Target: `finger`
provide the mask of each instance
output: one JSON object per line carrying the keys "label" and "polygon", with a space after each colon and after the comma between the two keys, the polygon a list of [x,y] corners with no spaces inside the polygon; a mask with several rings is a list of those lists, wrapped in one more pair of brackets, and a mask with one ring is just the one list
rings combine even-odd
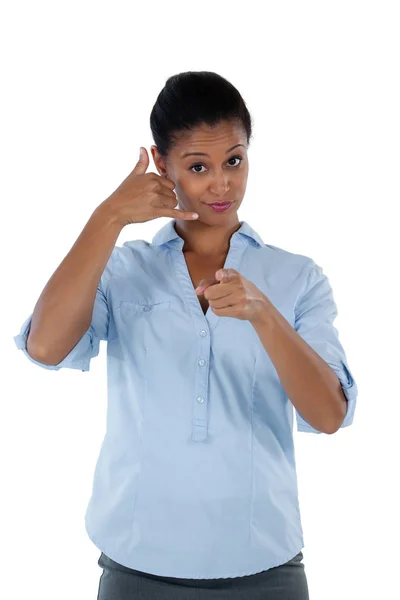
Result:
{"label": "finger", "polygon": [[210,278],[208,279],[202,279],[195,290],[196,293],[201,294],[209,287],[211,286],[220,283],[214,278]]}
{"label": "finger", "polygon": [[174,190],[174,189],[176,186],[175,182],[167,178],[163,177],[159,177],[159,183],[163,186],[161,187],[166,188],[169,190]]}
{"label": "finger", "polygon": [[198,213],[186,212],[177,209],[159,208],[155,208],[156,213],[157,217],[167,217],[175,219],[191,220],[195,220],[199,217]]}
{"label": "finger", "polygon": [[165,208],[170,209],[174,209],[178,204],[178,200],[172,191],[170,196],[168,193],[159,193],[158,191],[150,201],[150,206],[156,209],[163,209]]}
{"label": "finger", "polygon": [[232,293],[228,294],[228,295],[221,297],[217,299],[212,299],[210,302],[210,306],[213,310],[216,309],[222,309],[232,307],[239,303],[236,295]]}
{"label": "finger", "polygon": [[159,182],[161,185],[161,189],[163,194],[167,194],[171,195],[172,193],[175,197],[175,191],[174,193],[175,186],[174,182],[169,179],[163,179],[161,176]]}
{"label": "finger", "polygon": [[157,200],[159,200],[154,203],[154,206],[161,208],[163,208],[174,209],[178,204],[177,198],[175,196],[171,196],[164,194],[162,196],[158,196]]}
{"label": "finger", "polygon": [[163,187],[162,190],[157,194],[159,195],[174,199],[176,203],[175,206],[178,202],[177,197],[174,191],[169,189],[170,188]]}
{"label": "finger", "polygon": [[149,165],[149,157],[146,148],[142,147],[140,147],[140,151],[139,158],[132,172],[136,175],[138,175],[145,174],[147,169]]}
{"label": "finger", "polygon": [[204,295],[207,300],[211,300],[223,298],[233,293],[232,290],[232,286],[227,285],[221,286],[221,282],[215,281],[210,283],[209,283],[198,288],[197,287],[195,291],[197,295]]}
{"label": "finger", "polygon": [[174,198],[177,202],[177,198],[176,194],[173,189],[170,189],[170,187],[163,185],[157,185],[159,186],[152,190],[153,192],[157,194],[157,196],[166,196],[170,198]]}
{"label": "finger", "polygon": [[227,307],[222,309],[218,309],[213,307],[210,307],[215,316],[220,317],[242,318],[240,312],[234,307],[236,306],[229,306]]}
{"label": "finger", "polygon": [[[219,286],[220,283],[226,284],[231,282],[235,280],[235,275],[226,276],[219,281],[216,277],[203,280],[201,280],[198,286],[195,290],[196,293],[202,294],[210,287],[218,284],[218,288],[212,293],[218,294],[214,297],[222,297],[222,295],[226,295],[226,292],[222,292],[224,293],[220,295]],[[233,269],[232,271],[236,273]]]}
{"label": "finger", "polygon": [[212,301],[216,300],[225,299],[230,296],[237,294],[237,290],[236,286],[228,285],[223,286],[219,283],[215,284],[217,285],[210,286],[204,291],[204,295],[207,300]]}

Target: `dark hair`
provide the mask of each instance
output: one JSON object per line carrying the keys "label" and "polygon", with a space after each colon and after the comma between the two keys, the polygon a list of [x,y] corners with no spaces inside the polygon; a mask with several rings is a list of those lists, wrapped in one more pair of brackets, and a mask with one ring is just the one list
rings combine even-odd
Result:
{"label": "dark hair", "polygon": [[150,116],[150,125],[154,141],[160,154],[165,158],[178,139],[186,132],[192,131],[198,126],[203,124],[214,127],[223,122],[227,121],[241,123],[247,134],[247,144],[252,136],[252,120],[245,103],[239,92],[228,80],[213,72],[204,71],[196,72],[190,71],[177,74],[168,78],[164,87],[158,96]]}

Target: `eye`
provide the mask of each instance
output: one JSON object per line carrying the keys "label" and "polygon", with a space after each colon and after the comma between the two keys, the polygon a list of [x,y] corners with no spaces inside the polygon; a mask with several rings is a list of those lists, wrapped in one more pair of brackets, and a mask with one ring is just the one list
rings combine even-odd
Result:
{"label": "eye", "polygon": [[[243,161],[243,157],[238,155],[239,156],[234,156],[229,159],[228,161],[238,160],[240,162],[236,165],[233,165],[234,169],[235,168],[239,167],[242,161]],[[201,173],[205,173],[202,171],[191,171],[196,167],[200,166],[205,166],[201,163],[196,163],[189,168],[190,171],[201,174]]]}

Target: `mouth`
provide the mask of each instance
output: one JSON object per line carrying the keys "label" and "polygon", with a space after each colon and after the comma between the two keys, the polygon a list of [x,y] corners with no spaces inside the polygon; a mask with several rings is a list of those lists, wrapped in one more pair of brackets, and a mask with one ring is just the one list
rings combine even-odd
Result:
{"label": "mouth", "polygon": [[217,212],[223,212],[229,209],[233,202],[215,202],[217,203],[212,203],[208,204],[206,203],[210,208]]}

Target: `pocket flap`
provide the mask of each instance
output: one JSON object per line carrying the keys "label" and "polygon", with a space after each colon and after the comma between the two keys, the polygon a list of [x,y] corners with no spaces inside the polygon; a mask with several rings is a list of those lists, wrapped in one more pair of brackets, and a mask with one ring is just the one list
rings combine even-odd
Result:
{"label": "pocket flap", "polygon": [[169,301],[150,302],[146,303],[136,302],[121,300],[119,304],[120,309],[124,311],[131,311],[137,313],[149,313],[156,312],[164,310],[169,309],[171,302]]}

